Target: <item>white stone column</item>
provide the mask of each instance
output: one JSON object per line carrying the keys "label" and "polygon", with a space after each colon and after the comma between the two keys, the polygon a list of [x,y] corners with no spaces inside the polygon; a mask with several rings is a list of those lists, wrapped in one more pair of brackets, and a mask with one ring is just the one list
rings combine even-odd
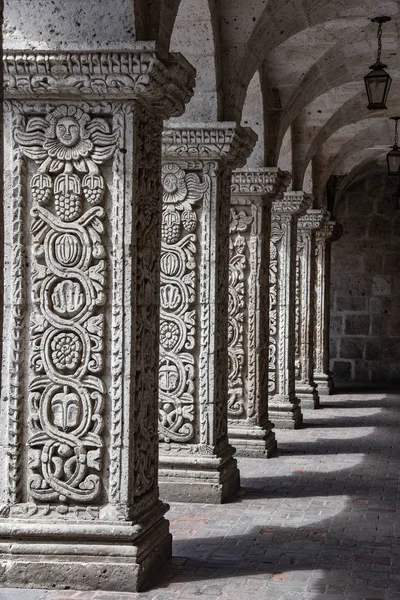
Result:
{"label": "white stone column", "polygon": [[163,133],[163,166],[162,171],[163,203],[161,276],[160,375],[159,381],[160,483],[161,496],[166,499],[206,502],[222,502],[234,495],[239,487],[239,472],[233,456],[234,450],[228,441],[227,422],[228,378],[228,296],[230,185],[232,168],[243,165],[255,142],[255,133],[229,122],[211,124],[170,125]]}
{"label": "white stone column", "polygon": [[313,377],[314,365],[314,339],[315,305],[314,297],[315,293],[316,276],[315,259],[315,241],[316,231],[321,227],[327,216],[326,211],[319,209],[309,209],[298,221],[296,268],[295,343],[295,361],[296,395],[300,400],[302,408],[319,408],[319,397],[316,384]]}
{"label": "white stone column", "polygon": [[160,183],[162,117],[181,114],[194,86],[194,70],[180,57],[157,58],[152,42],[127,52],[7,52],[5,59],[5,189],[4,206],[5,238],[4,277],[5,285],[0,434],[0,581],[4,586],[61,587],[131,591],[139,590],[171,553],[171,540],[164,514],[167,508],[158,498],[158,451],[157,428],[161,187]]}
{"label": "white stone column", "polygon": [[285,192],[282,198],[278,198],[272,202],[271,225],[270,265],[270,296],[269,319],[270,340],[269,345],[269,416],[277,428],[297,428],[301,426],[302,416],[299,400],[295,394],[295,299],[296,265],[297,223],[299,217],[304,214],[311,202],[311,197],[303,192]]}
{"label": "white stone column", "polygon": [[269,268],[271,200],[286,189],[290,176],[276,168],[236,170],[233,175],[231,192],[229,320],[229,378],[228,427],[230,440],[237,450],[237,455],[255,457],[272,456],[276,450],[276,441],[268,415],[268,391],[269,297]]}
{"label": "white stone column", "polygon": [[319,396],[331,394],[333,385],[332,376],[329,370],[329,334],[330,312],[330,294],[331,242],[340,238],[342,231],[340,224],[334,221],[330,221],[325,223],[316,233],[316,243],[315,247],[316,267],[315,306],[314,349],[314,380],[318,387]]}

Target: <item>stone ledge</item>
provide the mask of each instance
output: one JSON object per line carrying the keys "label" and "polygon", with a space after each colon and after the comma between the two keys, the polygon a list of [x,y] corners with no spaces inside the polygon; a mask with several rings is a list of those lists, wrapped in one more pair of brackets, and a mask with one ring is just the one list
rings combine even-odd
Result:
{"label": "stone ledge", "polygon": [[327,211],[319,209],[309,209],[304,215],[300,217],[298,221],[298,225],[299,229],[304,230],[309,230],[314,231],[319,230],[328,219],[330,214]]}
{"label": "stone ledge", "polygon": [[154,42],[138,44],[137,50],[126,52],[19,52],[17,51],[3,53],[4,81],[4,97],[10,99],[34,99],[38,98],[104,100],[139,100],[163,118],[180,115],[193,94],[195,82],[195,69],[179,54],[170,54],[167,60],[163,60],[157,56]]}
{"label": "stone ledge", "polygon": [[239,126],[234,122],[194,123],[170,123],[164,130],[162,136],[162,151],[164,160],[177,159],[194,159],[223,160],[229,167],[234,168],[242,166],[251,152],[258,136],[249,128],[244,128]]}
{"label": "stone ledge", "polygon": [[231,188],[231,193],[237,195],[254,195],[267,194],[271,196],[275,196],[284,192],[289,184],[291,177],[289,172],[280,170],[279,168],[261,168],[259,169],[245,169],[235,170],[232,175]]}
{"label": "stone ledge", "polygon": [[289,192],[285,192],[282,197],[273,201],[272,206],[272,214],[281,214],[297,216],[303,215],[310,206],[312,202],[312,196],[303,192],[295,192],[291,191]]}

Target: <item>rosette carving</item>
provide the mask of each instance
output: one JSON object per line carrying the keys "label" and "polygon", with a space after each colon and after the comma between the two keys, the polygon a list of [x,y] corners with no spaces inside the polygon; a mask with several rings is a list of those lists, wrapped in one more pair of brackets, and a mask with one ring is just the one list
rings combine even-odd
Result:
{"label": "rosette carving", "polygon": [[209,180],[202,174],[189,168],[187,170],[175,163],[166,163],[162,168],[163,204],[162,228],[161,279],[160,367],[159,376],[159,427],[161,441],[188,442],[194,439],[195,433],[194,425],[195,417],[194,409],[195,375],[195,334],[196,318],[195,303],[197,299],[197,262],[199,241],[197,231],[199,219],[196,211],[198,203],[203,199],[209,188]]}
{"label": "rosette carving", "polygon": [[49,110],[45,117],[33,115],[13,133],[23,155],[39,165],[30,182],[33,199],[31,229],[33,237],[32,291],[33,303],[30,338],[29,423],[30,473],[28,481],[29,494],[33,500],[45,502],[92,502],[99,498],[101,491],[102,408],[104,403],[105,385],[100,375],[103,368],[103,329],[106,280],[106,255],[102,240],[104,233],[104,208],[95,205],[103,200],[106,188],[99,166],[113,156],[117,139],[107,118],[92,118],[88,105],[63,104]]}
{"label": "rosette carving", "polygon": [[245,418],[245,369],[246,355],[244,341],[244,327],[246,308],[246,282],[249,266],[249,256],[248,243],[246,234],[253,220],[252,216],[247,215],[243,210],[237,210],[231,206],[230,217],[230,238],[229,247],[230,251],[229,272],[229,302],[228,325],[228,388],[229,392],[228,401],[228,414],[230,418]]}

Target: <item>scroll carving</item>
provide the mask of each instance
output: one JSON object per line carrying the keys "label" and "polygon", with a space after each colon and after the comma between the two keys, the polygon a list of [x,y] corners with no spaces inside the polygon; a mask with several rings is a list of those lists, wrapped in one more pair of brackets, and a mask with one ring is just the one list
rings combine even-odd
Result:
{"label": "scroll carving", "polygon": [[280,222],[275,216],[271,224],[270,264],[270,275],[269,320],[269,383],[268,390],[270,395],[278,394],[277,383],[277,373],[278,365],[277,361],[278,341],[278,321],[283,317],[278,315],[279,273],[280,266],[279,261],[280,245],[286,229],[286,224]]}
{"label": "scroll carving", "polygon": [[43,502],[61,501],[92,502],[101,496],[101,460],[103,419],[102,415],[105,396],[105,384],[102,378],[104,338],[104,305],[106,301],[106,272],[107,254],[103,243],[105,210],[102,206],[106,183],[99,167],[113,156],[117,138],[107,119],[91,116],[89,108],[65,104],[49,110],[45,116],[32,116],[13,133],[22,154],[39,165],[29,183],[33,199],[31,229],[33,240],[31,288],[33,304],[30,329],[29,396],[29,425],[30,473],[28,485],[31,498]]}
{"label": "scroll carving", "polygon": [[246,358],[244,334],[244,327],[247,310],[246,301],[246,281],[248,277],[249,263],[249,257],[248,240],[246,234],[253,220],[253,216],[249,216],[242,210],[238,211],[231,207],[230,218],[230,240],[229,247],[230,251],[229,274],[229,302],[228,325],[228,341],[229,345],[228,352],[229,361],[228,380],[229,391],[228,400],[228,417],[234,418],[246,418],[245,393],[245,364]]}
{"label": "scroll carving", "polygon": [[161,297],[159,396],[159,431],[161,441],[186,442],[195,441],[195,394],[199,384],[196,378],[197,349],[196,344],[196,305],[199,301],[199,286],[200,230],[198,213],[201,209],[201,202],[210,189],[210,180],[199,162],[187,163],[187,170],[177,163],[165,163],[162,168],[163,205],[162,224],[161,281]]}

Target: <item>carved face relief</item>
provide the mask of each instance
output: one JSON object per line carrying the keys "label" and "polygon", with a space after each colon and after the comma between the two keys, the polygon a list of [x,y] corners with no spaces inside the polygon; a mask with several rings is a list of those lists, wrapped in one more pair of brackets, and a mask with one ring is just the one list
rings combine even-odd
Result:
{"label": "carved face relief", "polygon": [[56,125],[56,130],[55,132],[58,139],[61,143],[68,147],[72,147],[76,145],[80,139],[80,128],[78,122],[73,118],[69,117],[65,117],[60,119]]}
{"label": "carved face relief", "polygon": [[182,202],[188,194],[187,186],[185,180],[185,173],[177,164],[165,164],[162,169],[162,185],[164,190],[163,197],[164,202],[169,203],[173,203]]}

